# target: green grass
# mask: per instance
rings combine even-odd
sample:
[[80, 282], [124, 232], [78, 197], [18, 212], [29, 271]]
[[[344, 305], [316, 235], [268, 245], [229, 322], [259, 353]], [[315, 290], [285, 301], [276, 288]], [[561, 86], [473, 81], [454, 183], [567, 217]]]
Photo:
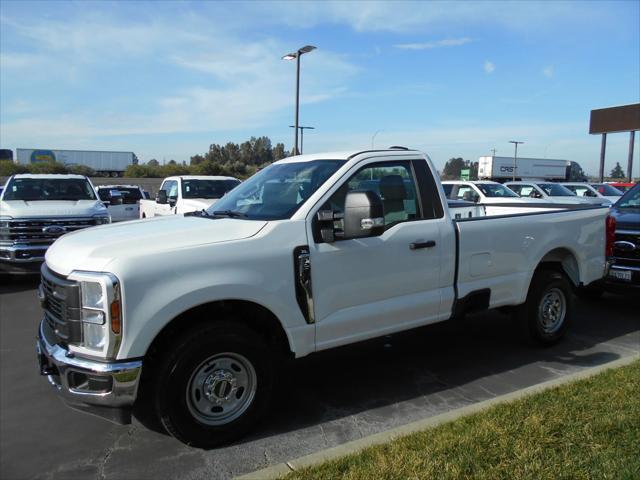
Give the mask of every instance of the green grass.
[[640, 360], [616, 370], [609, 370], [591, 378], [566, 385], [510, 403], [496, 406], [490, 409], [429, 430], [409, 435], [386, 444], [369, 448], [359, 453], [291, 473], [286, 479], [450, 479], [640, 479]]

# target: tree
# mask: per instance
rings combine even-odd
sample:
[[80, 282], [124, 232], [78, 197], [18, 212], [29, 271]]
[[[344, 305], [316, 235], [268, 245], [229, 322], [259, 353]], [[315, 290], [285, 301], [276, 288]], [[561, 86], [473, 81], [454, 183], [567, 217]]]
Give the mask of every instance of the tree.
[[443, 179], [459, 179], [461, 170], [466, 167], [464, 159], [460, 157], [452, 158], [447, 161], [443, 169], [442, 176]]
[[274, 162], [279, 160], [287, 157], [287, 155], [284, 144], [282, 143], [277, 143], [273, 149], [272, 152]]
[[613, 168], [610, 174], [610, 177], [614, 179], [621, 179], [625, 177], [625, 174], [619, 162], [616, 162], [614, 169]]
[[190, 159], [190, 165], [198, 165], [204, 162], [205, 161], [205, 157], [201, 155], [198, 154], [193, 156]]
[[151, 158], [146, 164], [146, 165], [154, 167], [158, 167], [159, 166], [159, 162], [155, 158]]

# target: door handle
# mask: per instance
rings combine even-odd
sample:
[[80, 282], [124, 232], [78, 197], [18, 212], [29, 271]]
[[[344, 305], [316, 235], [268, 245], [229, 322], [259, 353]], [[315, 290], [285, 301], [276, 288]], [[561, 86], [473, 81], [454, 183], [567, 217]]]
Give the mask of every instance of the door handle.
[[421, 249], [426, 248], [431, 248], [435, 246], [436, 246], [436, 242], [433, 240], [429, 240], [431, 241], [421, 242], [414, 242], [409, 245], [411, 250]]

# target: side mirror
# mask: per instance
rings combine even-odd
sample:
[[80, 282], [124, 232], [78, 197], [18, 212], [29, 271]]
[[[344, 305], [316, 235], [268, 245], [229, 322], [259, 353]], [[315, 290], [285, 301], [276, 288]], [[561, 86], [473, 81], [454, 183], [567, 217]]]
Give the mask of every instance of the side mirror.
[[384, 211], [382, 201], [378, 195], [372, 191], [368, 190], [366, 191], [351, 191], [346, 196], [343, 223], [344, 221], [344, 239], [369, 237], [381, 235], [384, 231]]
[[175, 206], [177, 201], [177, 197], [168, 197], [168, 202], [171, 208]]
[[156, 196], [156, 203], [161, 204], [166, 204], [168, 203], [168, 199], [166, 190], [159, 190]]
[[110, 205], [114, 206], [115, 205], [122, 205], [123, 201], [123, 196], [121, 192], [117, 190], [111, 190], [109, 193], [109, 199]]

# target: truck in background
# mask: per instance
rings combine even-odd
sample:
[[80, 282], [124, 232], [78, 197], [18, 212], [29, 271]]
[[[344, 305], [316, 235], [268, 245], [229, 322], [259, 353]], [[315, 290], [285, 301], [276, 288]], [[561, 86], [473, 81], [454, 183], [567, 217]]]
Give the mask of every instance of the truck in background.
[[[517, 158], [515, 169], [515, 180], [540, 180], [563, 181], [572, 181], [577, 182], [588, 181], [580, 165], [576, 162], [567, 160], [553, 159], [523, 158]], [[514, 180], [514, 157], [488, 156], [479, 157], [478, 172], [478, 178], [502, 182], [509, 180]]]
[[46, 251], [55, 240], [66, 233], [73, 232], [86, 228], [112, 222], [107, 209], [97, 196], [93, 186], [87, 177], [80, 175], [40, 174], [17, 174], [9, 178], [0, 197], [0, 273], [5, 274], [28, 273], [38, 273]]
[[78, 165], [83, 165], [91, 168], [101, 175], [106, 175], [114, 177], [123, 176], [127, 166], [137, 164], [138, 160], [134, 152], [110, 151], [97, 151], [63, 150], [35, 149], [16, 148], [16, 162], [19, 164], [25, 164], [56, 161], [67, 166]]

